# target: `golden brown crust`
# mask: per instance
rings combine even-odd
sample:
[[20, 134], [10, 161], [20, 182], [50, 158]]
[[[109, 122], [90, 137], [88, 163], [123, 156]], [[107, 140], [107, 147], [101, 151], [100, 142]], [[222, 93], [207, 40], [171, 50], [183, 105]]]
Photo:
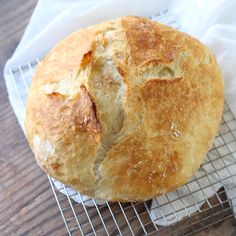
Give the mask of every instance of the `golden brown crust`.
[[102, 23], [74, 33], [59, 43], [39, 65], [31, 86], [27, 104], [26, 123], [27, 137], [39, 164], [48, 174], [73, 187], [84, 194], [98, 198], [113, 201], [138, 201], [148, 199], [175, 189], [188, 181], [199, 167], [211, 144], [219, 126], [223, 108], [223, 82], [219, 69], [212, 53], [198, 41], [185, 34], [164, 25], [156, 23], [146, 19], [135, 17], [125, 17]]

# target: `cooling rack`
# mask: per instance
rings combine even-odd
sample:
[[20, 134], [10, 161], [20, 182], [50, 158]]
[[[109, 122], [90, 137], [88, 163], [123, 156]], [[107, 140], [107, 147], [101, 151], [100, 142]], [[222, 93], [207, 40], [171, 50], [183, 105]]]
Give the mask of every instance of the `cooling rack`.
[[[63, 184], [56, 185], [57, 181], [49, 176], [48, 177], [50, 184], [69, 235], [178, 235], [191, 235], [203, 229], [216, 224], [226, 219], [234, 216], [236, 205], [236, 172], [236, 120], [225, 102], [224, 112], [219, 132], [212, 147], [199, 170], [191, 180], [185, 185], [176, 191], [146, 202], [117, 203], [105, 202], [98, 204], [96, 200], [91, 198], [85, 198], [79, 193], [75, 192], [71, 192], [69, 187]], [[13, 96], [16, 102], [14, 110], [21, 125], [23, 126], [26, 98], [34, 70], [40, 59], [36, 59], [23, 65], [9, 69], [9, 77], [13, 86], [14, 92], [8, 96]], [[180, 27], [175, 17], [167, 10], [150, 17], [153, 19], [160, 21], [176, 28]], [[72, 199], [81, 199], [77, 202]]]

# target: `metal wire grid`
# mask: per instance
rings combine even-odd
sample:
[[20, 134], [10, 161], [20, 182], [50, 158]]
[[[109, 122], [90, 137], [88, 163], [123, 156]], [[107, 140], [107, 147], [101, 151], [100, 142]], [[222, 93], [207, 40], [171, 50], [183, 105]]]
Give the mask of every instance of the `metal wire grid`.
[[[142, 235], [146, 234], [173, 235], [190, 235], [225, 219], [233, 216], [232, 208], [235, 208], [236, 195], [232, 195], [236, 188], [234, 185], [228, 183], [236, 183], [236, 120], [226, 103], [224, 113], [219, 133], [213, 145], [200, 169], [192, 179], [185, 185], [176, 191], [177, 195], [168, 194], [152, 200], [156, 203], [154, 208], [151, 201], [132, 203], [113, 203], [107, 202], [102, 205], [98, 205], [94, 199], [85, 200], [79, 193], [75, 193], [81, 201], [79, 204], [71, 199], [73, 196], [66, 185], [62, 185], [61, 189], [56, 189], [54, 183], [56, 180], [48, 176], [56, 200], [69, 235]], [[36, 60], [9, 70], [11, 81], [14, 87], [16, 99], [18, 103], [15, 111], [21, 125], [23, 123], [27, 92], [34, 72], [39, 59]], [[174, 25], [175, 28], [179, 28], [177, 21], [167, 11], [152, 16], [151, 18], [170, 25]], [[202, 195], [201, 201], [196, 200], [192, 205], [186, 205], [186, 199], [194, 197], [196, 193]], [[209, 199], [207, 196], [209, 189], [213, 190], [215, 195]], [[152, 215], [154, 210], [158, 210], [160, 214], [157, 216]], [[93, 202], [93, 207], [88, 206], [87, 201]], [[181, 213], [188, 216], [181, 220]], [[164, 222], [165, 227], [161, 226], [157, 222]], [[173, 219], [178, 223], [172, 225]], [[181, 189], [185, 188], [184, 195]], [[59, 193], [63, 190], [65, 194]], [[227, 185], [227, 188], [221, 187]]]
[[174, 14], [172, 13], [170, 9], [164, 9], [163, 11], [159, 12], [156, 13], [151, 15], [152, 16], [148, 17], [154, 21], [157, 21], [164, 24], [171, 26], [176, 29], [180, 29], [181, 27], [181, 26], [178, 20]]

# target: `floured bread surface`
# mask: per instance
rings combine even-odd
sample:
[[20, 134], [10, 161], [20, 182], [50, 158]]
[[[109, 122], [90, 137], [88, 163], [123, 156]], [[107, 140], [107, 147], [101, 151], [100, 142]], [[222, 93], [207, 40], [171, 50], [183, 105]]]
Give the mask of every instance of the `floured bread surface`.
[[223, 81], [218, 67], [214, 57], [208, 49], [195, 39], [164, 25], [143, 18], [133, 17], [125, 17], [106, 22], [75, 32], [56, 45], [46, 57], [39, 63], [30, 89], [27, 103], [26, 122], [27, 137], [39, 165], [50, 175], [84, 194], [100, 199], [104, 199], [112, 201], [139, 201], [146, 200], [173, 190], [187, 182], [197, 170], [211, 145], [220, 123], [223, 107]]

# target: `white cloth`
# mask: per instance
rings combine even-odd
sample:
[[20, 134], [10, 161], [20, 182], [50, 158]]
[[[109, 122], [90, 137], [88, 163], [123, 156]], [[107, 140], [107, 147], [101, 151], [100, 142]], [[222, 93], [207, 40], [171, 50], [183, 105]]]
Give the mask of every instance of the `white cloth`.
[[[125, 15], [154, 16], [168, 7], [176, 17], [181, 26], [181, 30], [190, 34], [196, 37], [210, 48], [212, 49], [216, 56], [225, 80], [225, 92], [226, 100], [236, 116], [236, 75], [235, 71], [236, 65], [236, 16], [234, 12], [236, 9], [236, 1], [224, 0], [207, 0], [209, 1], [197, 0], [188, 1], [182, 0], [169, 0], [165, 1], [157, 0], [104, 0], [100, 1], [90, 0], [83, 0], [79, 1], [75, 0], [66, 1], [60, 0], [53, 1], [47, 0], [39, 0], [29, 24], [16, 50], [13, 55], [6, 64], [4, 74], [11, 104], [23, 129], [23, 123], [24, 113], [19, 109], [17, 96], [13, 88], [14, 86], [9, 69], [13, 68], [44, 56], [54, 45], [57, 42], [73, 31], [102, 21]], [[171, 224], [194, 212], [203, 204], [205, 199], [213, 195], [222, 185], [227, 186], [232, 186], [233, 182], [220, 183], [221, 178], [226, 176], [226, 172], [222, 172], [221, 175], [215, 173], [205, 176], [200, 181], [196, 181], [196, 178], [203, 173], [209, 173], [213, 170], [206, 165], [206, 168], [202, 167], [196, 174], [194, 179], [189, 184], [182, 187], [179, 190], [153, 200], [151, 208], [151, 216], [156, 224], [163, 225]], [[87, 199], [86, 205], [91, 206], [95, 203], [89, 198], [75, 194], [75, 190], [63, 188], [61, 183], [55, 182], [56, 187], [60, 189], [64, 193], [69, 190], [69, 195], [73, 195], [73, 199], [78, 202]], [[210, 183], [210, 187], [203, 188], [207, 181]], [[231, 196], [236, 195], [235, 191], [230, 190]], [[216, 162], [216, 167], [220, 166], [220, 162]], [[97, 205], [104, 202], [97, 201]], [[233, 173], [236, 174], [236, 168]]]

